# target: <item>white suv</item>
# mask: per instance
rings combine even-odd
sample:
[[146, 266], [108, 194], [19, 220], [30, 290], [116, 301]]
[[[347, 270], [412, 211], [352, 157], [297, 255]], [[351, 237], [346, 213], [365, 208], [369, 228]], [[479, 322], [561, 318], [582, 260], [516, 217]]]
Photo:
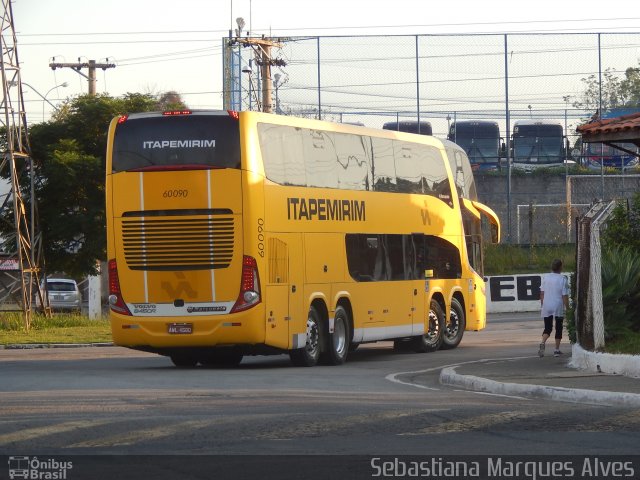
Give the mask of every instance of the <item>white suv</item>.
[[[81, 311], [82, 297], [76, 281], [72, 279], [48, 278], [46, 281], [46, 289], [48, 293], [49, 303], [54, 310], [74, 310]], [[44, 281], [41, 286], [41, 287], [44, 292], [45, 286]]]

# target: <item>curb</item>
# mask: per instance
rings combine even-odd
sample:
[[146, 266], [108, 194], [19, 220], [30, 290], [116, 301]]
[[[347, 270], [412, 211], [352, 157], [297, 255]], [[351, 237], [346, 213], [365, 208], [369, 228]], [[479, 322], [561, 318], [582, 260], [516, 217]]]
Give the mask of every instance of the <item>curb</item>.
[[502, 395], [520, 396], [549, 399], [558, 401], [606, 406], [640, 407], [640, 394], [565, 388], [531, 384], [507, 383], [500, 382], [475, 376], [459, 374], [454, 370], [458, 367], [447, 367], [441, 370], [440, 379], [441, 384], [461, 387], [465, 389]]
[[569, 367], [593, 372], [615, 374], [622, 375], [633, 378], [640, 378], [640, 355], [616, 354], [612, 354], [593, 352], [585, 350], [577, 344], [573, 344], [572, 349], [572, 356], [569, 363]]
[[0, 345], [0, 350], [11, 350], [34, 349], [62, 348], [70, 348], [93, 347], [111, 347], [115, 345], [111, 342], [105, 342], [101, 343], [93, 343], [71, 344], [56, 343], [54, 344], [18, 344]]

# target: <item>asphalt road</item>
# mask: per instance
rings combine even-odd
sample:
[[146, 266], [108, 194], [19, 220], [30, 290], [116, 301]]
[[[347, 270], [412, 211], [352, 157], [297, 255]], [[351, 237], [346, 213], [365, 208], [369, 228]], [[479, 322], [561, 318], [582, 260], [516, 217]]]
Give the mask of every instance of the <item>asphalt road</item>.
[[[111, 347], [0, 351], [0, 455], [128, 454], [299, 454], [426, 455], [478, 454], [491, 455], [520, 454], [578, 454], [619, 455], [636, 454], [640, 440], [640, 409], [583, 405], [481, 394], [439, 385], [438, 376], [442, 367], [465, 362], [534, 355], [542, 322], [534, 315], [503, 315], [490, 318], [490, 326], [483, 332], [467, 332], [459, 349], [428, 354], [394, 353], [388, 343], [365, 345], [351, 354], [347, 363], [339, 367], [294, 368], [286, 356], [245, 358], [239, 367], [230, 369], [175, 369], [167, 358]], [[403, 373], [431, 369], [420, 374]]]

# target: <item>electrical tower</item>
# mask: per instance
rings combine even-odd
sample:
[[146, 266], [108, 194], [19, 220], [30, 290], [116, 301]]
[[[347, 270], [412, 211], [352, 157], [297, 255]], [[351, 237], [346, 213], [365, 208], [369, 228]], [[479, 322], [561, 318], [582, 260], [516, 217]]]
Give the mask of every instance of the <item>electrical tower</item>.
[[[35, 192], [35, 172], [28, 141], [26, 115], [23, 96], [16, 37], [10, 0], [2, 0], [2, 16], [0, 28], [0, 48], [2, 52], [1, 70], [3, 93], [0, 106], [0, 126], [3, 130], [5, 144], [0, 147], [0, 221], [13, 225], [12, 233], [0, 238], [0, 288], [4, 289], [0, 297], [1, 306], [17, 304], [24, 315], [25, 328], [30, 328], [33, 300], [38, 297], [40, 306], [48, 306], [48, 300], [41, 290], [39, 278], [43, 262], [42, 255], [42, 239], [38, 228]], [[11, 308], [2, 308], [5, 312]]]

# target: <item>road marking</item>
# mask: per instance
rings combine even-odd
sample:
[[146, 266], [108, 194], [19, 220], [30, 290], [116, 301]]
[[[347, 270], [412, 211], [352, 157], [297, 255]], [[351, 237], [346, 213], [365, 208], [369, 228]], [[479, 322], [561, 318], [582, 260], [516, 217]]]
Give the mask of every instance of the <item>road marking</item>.
[[415, 371], [399, 372], [389, 374], [385, 376], [385, 379], [391, 382], [395, 383], [428, 390], [437, 391], [442, 390], [439, 388], [426, 386], [410, 382], [400, 380], [396, 377], [403, 375], [414, 375], [427, 373], [450, 367], [457, 367], [463, 365], [478, 363], [483, 363], [497, 361], [509, 361], [529, 358], [533, 358], [533, 356], [523, 356], [521, 357], [516, 357], [496, 358], [484, 359], [462, 362]]
[[218, 421], [215, 419], [209, 419], [205, 420], [194, 420], [182, 422], [170, 425], [162, 425], [152, 428], [142, 429], [138, 429], [120, 434], [89, 440], [69, 445], [66, 448], [86, 448], [101, 447], [126, 446], [142, 442], [166, 437], [193, 429], [198, 429], [213, 425]]
[[74, 421], [51, 425], [44, 426], [25, 429], [15, 432], [0, 435], [0, 445], [5, 445], [11, 443], [26, 441], [46, 436], [53, 435], [79, 429], [101, 426], [112, 422], [113, 420], [105, 420], [90, 420]]
[[299, 421], [291, 425], [280, 428], [261, 432], [257, 431], [250, 435], [243, 436], [244, 439], [273, 440], [292, 440], [296, 438], [314, 435], [326, 435], [336, 432], [344, 431], [346, 425], [353, 429], [359, 427], [385, 421], [391, 421], [407, 417], [413, 417], [424, 414], [437, 412], [450, 411], [450, 408], [430, 408], [428, 409], [383, 411], [369, 414], [364, 414], [339, 417], [334, 420], [328, 419], [316, 419], [309, 421]]
[[412, 432], [400, 433], [399, 436], [413, 436], [433, 434], [454, 433], [458, 433], [473, 430], [478, 430], [489, 427], [494, 428], [498, 425], [515, 421], [528, 419], [540, 416], [547, 416], [549, 412], [517, 411], [502, 411], [502, 412], [480, 415], [473, 417], [445, 422], [437, 425], [432, 425], [422, 429]]
[[203, 420], [190, 420], [168, 425], [165, 424], [150, 428], [138, 429], [99, 438], [95, 438], [65, 446], [65, 448], [87, 448], [121, 446], [126, 446], [167, 437], [184, 432], [228, 424], [236, 424], [243, 421], [249, 421], [253, 422], [256, 418], [259, 419], [280, 418], [281, 414], [256, 414], [248, 418], [241, 418], [237, 416], [230, 416], [210, 418]]

